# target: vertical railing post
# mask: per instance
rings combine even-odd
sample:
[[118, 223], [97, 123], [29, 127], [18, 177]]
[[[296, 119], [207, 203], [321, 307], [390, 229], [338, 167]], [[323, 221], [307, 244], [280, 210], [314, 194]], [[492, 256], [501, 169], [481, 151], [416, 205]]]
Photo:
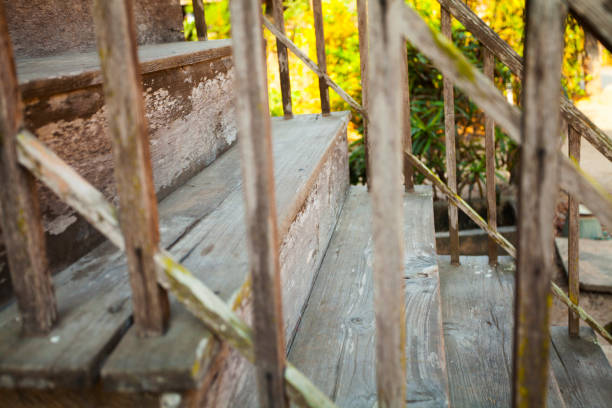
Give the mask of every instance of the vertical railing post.
[[252, 282], [255, 358], [260, 407], [287, 407], [283, 381], [285, 358], [285, 346], [282, 313], [279, 255], [273, 163], [273, 156], [267, 88], [265, 55], [262, 51], [262, 34], [260, 0], [232, 0], [230, 4], [231, 10], [233, 53], [236, 81], [235, 93], [238, 112], [237, 116], [242, 165], [250, 275]]
[[[321, 0], [313, 0], [313, 4], [314, 24], [316, 41], [317, 61], [318, 66], [322, 73], [327, 73], [324, 30], [322, 7]], [[322, 114], [327, 116], [330, 112], [330, 103], [328, 86], [326, 80], [321, 76], [319, 76], [319, 81], [320, 97]]]
[[133, 13], [133, 4], [131, 0], [95, 0], [93, 10], [97, 41], [104, 83], [105, 101], [115, 164], [115, 175], [119, 199], [119, 219], [125, 240], [133, 304], [134, 320], [140, 335], [158, 335], [164, 332], [168, 322], [169, 308], [167, 293], [157, 283], [156, 268], [153, 257], [158, 250], [159, 236], [157, 205], [151, 167], [147, 124], [145, 114], [141, 79], [137, 54]]
[[[358, 31], [359, 39], [360, 67], [360, 72], [362, 92], [362, 99], [361, 104], [367, 113], [368, 107], [368, 53], [369, 49], [368, 44], [368, 21], [367, 0], [357, 0]], [[363, 138], [367, 185], [368, 183], [368, 190], [370, 186], [370, 171], [368, 126], [367, 119], [363, 116]]]
[[[403, 147], [402, 151], [408, 151], [412, 152], [411, 121], [410, 91], [409, 76], [409, 69], [406, 42], [402, 41], [400, 45], [400, 51], [402, 60], [401, 65], [402, 106], [403, 112]], [[414, 178], [413, 180], [414, 171], [412, 165], [404, 154], [403, 167], [403, 171], [405, 191], [409, 192], [414, 191]]]
[[17, 164], [16, 134], [23, 125], [22, 103], [5, 12], [4, 4], [0, 4], [0, 208], [1, 219], [13, 289], [21, 316], [25, 333], [44, 333], [50, 330], [57, 316], [55, 296], [50, 272], [48, 267], [44, 235], [37, 194], [33, 177]]
[[369, 124], [368, 134], [375, 137], [371, 140], [371, 179], [374, 255], [374, 300], [376, 319], [376, 370], [379, 407], [403, 407], [405, 403], [405, 353], [404, 266], [402, 162], [403, 112], [401, 79], [402, 54], [399, 45], [405, 43], [398, 26], [398, 12], [403, 0], [371, 0], [369, 4], [370, 21], [369, 32], [370, 51], [368, 69], [368, 78], [370, 82], [368, 110]]
[[[277, 53], [279, 68], [279, 75], [282, 98], [283, 110], [285, 118], [290, 118], [293, 116], [292, 109], [292, 103], [290, 79], [288, 53], [286, 46], [277, 38]], [[282, 0], [272, 0], [274, 23], [281, 32], [283, 34], [285, 34], [284, 11]]]
[[[569, 195], [568, 215], [569, 217], [568, 224], [569, 228], [568, 241], [568, 267], [569, 297], [572, 302], [577, 305], [579, 304], [579, 240], [580, 236], [579, 219], [579, 206], [580, 202], [579, 198], [573, 195]], [[576, 165], [580, 163], [580, 155], [581, 135], [572, 126], [568, 126], [568, 137], [569, 155], [571, 160], [575, 161]], [[570, 310], [568, 310], [568, 328], [570, 336], [579, 336], [579, 316]]]
[[192, 2], [194, 14], [195, 23], [198, 39], [204, 41], [208, 40], [207, 33], [207, 27], [205, 17], [205, 11], [204, 7], [203, 0], [193, 0]]
[[[492, 118], [485, 113], [485, 145], [486, 167], [486, 193], [488, 220], [488, 224], [491, 229], [497, 231], [496, 183], [495, 178], [495, 124]], [[494, 78], [495, 59], [493, 54], [485, 47], [482, 48], [483, 56], [483, 67], [484, 75], [493, 82]], [[489, 265], [497, 265], [497, 244], [493, 239], [489, 238], [488, 243], [488, 249]]]
[[[445, 134], [446, 158], [447, 176], [447, 183], [450, 189], [457, 194], [456, 165], [455, 134], [454, 90], [453, 83], [449, 78], [443, 77], [443, 84], [444, 110]], [[448, 204], [449, 228], [449, 232], [451, 263], [455, 265], [459, 264], [459, 240], [458, 211], [456, 206], [449, 201]], [[449, 11], [441, 6], [441, 32], [452, 41], [452, 34], [451, 15]]]
[[558, 189], [557, 150], [560, 127], [561, 69], [563, 34], [566, 6], [562, 0], [529, 0], [526, 4], [525, 67], [523, 82], [523, 111], [519, 194], [518, 249], [515, 301], [515, 320], [513, 370], [513, 407], [542, 407], [546, 405], [548, 384], [550, 335], [549, 330], [549, 308], [552, 301], [551, 278], [554, 266], [553, 245], [553, 220]]

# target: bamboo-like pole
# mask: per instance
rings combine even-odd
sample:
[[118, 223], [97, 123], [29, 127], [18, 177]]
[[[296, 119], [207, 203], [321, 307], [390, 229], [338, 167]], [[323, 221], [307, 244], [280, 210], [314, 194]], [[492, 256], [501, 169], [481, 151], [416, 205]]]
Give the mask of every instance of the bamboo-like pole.
[[[580, 236], [579, 217], [579, 209], [580, 199], [573, 195], [569, 195], [568, 212], [568, 218], [569, 231], [568, 238], [568, 267], [569, 297], [572, 302], [577, 305], [579, 304], [579, 240]], [[568, 129], [568, 150], [569, 156], [576, 164], [580, 164], [580, 153], [581, 135], [570, 126]], [[570, 310], [568, 316], [568, 328], [570, 336], [579, 336], [579, 318], [577, 314]]]
[[95, 0], [93, 10], [96, 33], [104, 83], [105, 101], [115, 164], [115, 175], [120, 205], [120, 224], [125, 241], [133, 303], [134, 321], [140, 335], [160, 335], [166, 330], [169, 317], [169, 304], [166, 291], [157, 284], [156, 267], [153, 259], [159, 243], [159, 233], [157, 203], [153, 181], [147, 125], [145, 114], [140, 71], [137, 55], [137, 49], [132, 0]]
[[[411, 121], [410, 91], [409, 76], [409, 67], [408, 63], [406, 43], [405, 41], [401, 41], [400, 50], [402, 60], [401, 63], [401, 75], [402, 96], [403, 100], [402, 104], [403, 114], [403, 149], [412, 152]], [[414, 191], [414, 181], [413, 177], [414, 173], [413, 167], [408, 159], [404, 156], [403, 165], [404, 187], [406, 192], [410, 192]]]
[[[369, 50], [368, 43], [368, 23], [367, 0], [356, 0], [358, 23], [359, 46], [360, 60], [360, 71], [362, 94], [362, 105], [367, 112], [368, 88], [368, 81], [367, 72], [368, 54]], [[370, 171], [369, 148], [369, 139], [367, 130], [368, 126], [366, 117], [363, 115], [363, 140], [365, 161], [366, 179], [369, 190]]]
[[[444, 114], [445, 130], [446, 164], [448, 186], [457, 194], [456, 163], [455, 132], [454, 90], [452, 80], [444, 75], [443, 80]], [[460, 262], [459, 257], [459, 238], [458, 211], [456, 206], [449, 202], [448, 208], [449, 228], [449, 235], [451, 263], [457, 266]], [[452, 42], [452, 35], [451, 14], [443, 7], [441, 7], [441, 33]]]
[[[496, 181], [495, 180], [495, 124], [492, 118], [485, 113], [485, 144], [486, 166], [486, 190], [487, 206], [488, 224], [493, 230], [497, 229]], [[492, 53], [487, 49], [482, 47], [483, 57], [483, 74], [493, 82], [494, 76], [495, 59]], [[497, 249], [497, 244], [491, 239], [489, 239], [488, 246], [489, 265], [496, 265], [498, 260]]]
[[208, 40], [207, 32], [207, 28], [205, 16], [205, 11], [204, 7], [203, 0], [192, 0], [193, 9], [196, 29], [198, 37], [198, 39], [204, 41]]
[[[325, 42], [323, 16], [321, 0], [313, 0], [313, 9], [317, 56], [317, 63], [320, 71], [326, 74], [327, 70], [325, 46]], [[329, 91], [327, 83], [323, 76], [319, 76], [319, 86], [322, 115], [328, 115], [330, 112], [330, 108]]]
[[561, 0], [538, 1], [531, 0], [526, 3], [525, 68], [523, 80], [523, 110], [520, 170], [518, 226], [519, 231], [514, 315], [513, 380], [513, 407], [545, 406], [548, 386], [550, 337], [549, 318], [551, 279], [554, 267], [553, 224], [558, 188], [558, 151], [557, 147], [560, 131], [561, 68], [564, 24], [567, 8]]
[[263, 42], [260, 5], [259, 0], [232, 0], [231, 8], [233, 56], [235, 71], [235, 90], [238, 113], [237, 119], [240, 144], [245, 204], [250, 275], [252, 283], [255, 363], [257, 375], [258, 393], [260, 406], [268, 408], [288, 406], [284, 386], [283, 374], [285, 367], [285, 344], [282, 312], [281, 285], [274, 177], [273, 155], [266, 75], [266, 61], [262, 46]]
[[39, 201], [34, 178], [18, 165], [15, 138], [19, 129], [23, 126], [23, 109], [6, 17], [3, 2], [0, 6], [0, 210], [2, 227], [13, 288], [25, 332], [30, 334], [45, 333], [49, 331], [57, 318], [57, 309], [51, 275], [48, 265], [42, 221], [39, 208]]
[[394, 13], [402, 0], [372, 0], [369, 4], [370, 21], [369, 32], [370, 43], [377, 45], [370, 48], [368, 67], [369, 91], [368, 133], [376, 137], [370, 140], [371, 164], [371, 189], [373, 221], [374, 261], [374, 303], [376, 318], [376, 372], [379, 407], [405, 407], [405, 368], [405, 332], [404, 285], [403, 278], [404, 260], [402, 164], [403, 112], [401, 79], [402, 54], [399, 46], [404, 43], [397, 26], [397, 17]]

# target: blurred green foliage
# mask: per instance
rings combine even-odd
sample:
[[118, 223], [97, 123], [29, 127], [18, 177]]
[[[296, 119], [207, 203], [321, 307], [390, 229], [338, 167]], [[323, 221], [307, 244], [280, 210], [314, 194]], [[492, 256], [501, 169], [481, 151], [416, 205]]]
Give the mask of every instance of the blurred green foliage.
[[[407, 45], [409, 64], [413, 151], [445, 181], [446, 175], [443, 108], [442, 95], [442, 76], [428, 60], [411, 45]], [[355, 0], [323, 0], [324, 23], [328, 71], [333, 80], [359, 102], [361, 98], [359, 43]], [[457, 176], [460, 190], [483, 192], [485, 168], [483, 114], [464, 94], [455, 91], [456, 121]], [[467, 0], [468, 5], [507, 42], [521, 55], [523, 50], [524, 13], [524, 0]], [[573, 18], [568, 18], [563, 67], [563, 87], [568, 97], [575, 98], [585, 95], [581, 85], [586, 77], [582, 69], [584, 33]], [[313, 17], [309, 0], [285, 0], [285, 26], [288, 37], [315, 61], [316, 55]], [[290, 52], [290, 68], [294, 114], [320, 112], [318, 78]], [[365, 182], [365, 157], [362, 139], [363, 121], [357, 113], [353, 112], [349, 130], [351, 182]], [[271, 114], [278, 116], [283, 114], [276, 56], [276, 40], [266, 30], [269, 92]], [[496, 129], [496, 156], [497, 174], [500, 181], [508, 182], [517, 161], [517, 148], [501, 130]], [[230, 37], [230, 19], [227, 1], [204, 3], [210, 39]], [[453, 41], [475, 66], [482, 68], [480, 44], [453, 18]], [[513, 101], [519, 101], [520, 82], [498, 61], [495, 68], [495, 84], [505, 94], [510, 93]], [[440, 6], [436, 0], [407, 0], [434, 29], [440, 29]], [[350, 110], [349, 106], [330, 89], [332, 110]], [[424, 177], [417, 175], [417, 182], [422, 182]], [[186, 37], [192, 31], [185, 26]]]

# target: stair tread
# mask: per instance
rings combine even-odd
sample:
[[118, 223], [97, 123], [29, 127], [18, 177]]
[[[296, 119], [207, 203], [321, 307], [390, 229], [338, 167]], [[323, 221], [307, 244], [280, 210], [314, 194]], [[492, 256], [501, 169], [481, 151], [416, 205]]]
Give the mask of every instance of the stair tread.
[[[294, 364], [340, 407], [372, 407], [376, 400], [375, 357], [375, 322], [373, 301], [371, 211], [367, 191], [361, 187], [352, 187], [317, 277], [294, 339], [289, 350], [289, 360]], [[417, 186], [415, 193], [407, 193], [404, 200], [405, 222], [407, 341], [406, 348], [408, 369], [407, 376], [407, 400], [417, 406], [448, 406], [447, 387], [441, 327], [441, 317], [433, 224], [432, 193], [430, 187]]]
[[[509, 257], [500, 257], [499, 267], [489, 267], [487, 256], [461, 256], [461, 266], [450, 265], [450, 256], [438, 256], [438, 264], [440, 269], [442, 308], [444, 328], [444, 336], [451, 402], [452, 406], [489, 407], [506, 407], [511, 405], [512, 360], [514, 283], [514, 261]], [[548, 406], [553, 407], [565, 406], [554, 375], [550, 375], [551, 380], [548, 391]]]
[[[60, 319], [54, 330], [44, 337], [22, 337], [15, 304], [0, 311], [0, 387], [23, 387], [44, 388], [89, 386], [97, 380], [101, 366], [108, 355], [117, 346], [105, 367], [107, 375], [111, 381], [115, 375], [121, 377], [120, 384], [133, 382], [135, 387], [150, 389], [172, 385], [182, 388], [193, 386], [206, 367], [197, 365], [204, 360], [197, 345], [210, 337], [203, 325], [173, 301], [170, 329], [164, 336], [153, 339], [139, 339], [135, 350], [129, 345], [134, 331], [129, 329], [131, 312], [130, 290], [124, 257], [108, 243], [102, 245], [54, 277]], [[240, 288], [246, 276], [246, 248], [243, 218], [241, 180], [238, 148], [234, 147], [162, 201], [159, 206], [162, 244], [209, 286], [227, 300]], [[291, 120], [273, 120], [273, 138], [280, 233], [287, 230], [297, 210], [302, 206], [309, 186], [332, 142], [348, 121], [348, 113], [339, 113], [323, 118], [319, 115], [304, 115]]]
[[552, 366], [562, 395], [568, 407], [600, 407], [609, 406], [612, 402], [612, 368], [602, 349], [596, 342], [595, 332], [589, 327], [580, 327], [580, 338], [569, 338], [567, 327], [551, 327], [551, 334], [552, 346], [550, 353]]
[[[102, 84], [102, 75], [100, 69], [99, 55], [95, 50], [86, 52], [69, 52], [51, 56], [18, 58], [16, 62], [17, 73], [21, 91], [24, 97], [28, 98], [53, 93], [65, 92], [79, 88]], [[143, 45], [138, 47], [138, 55], [142, 74], [153, 72], [213, 59], [231, 54], [231, 39], [215, 40], [194, 42], [190, 41]]]

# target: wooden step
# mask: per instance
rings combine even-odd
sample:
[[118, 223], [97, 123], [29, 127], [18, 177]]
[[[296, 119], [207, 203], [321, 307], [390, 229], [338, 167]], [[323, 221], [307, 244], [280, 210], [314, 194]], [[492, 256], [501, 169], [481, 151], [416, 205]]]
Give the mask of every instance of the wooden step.
[[[352, 187], [319, 272], [289, 352], [289, 360], [294, 364], [341, 407], [373, 407], [376, 403], [375, 354], [375, 322], [373, 301], [371, 211], [368, 193], [364, 187]], [[430, 187], [416, 186], [416, 193], [406, 193], [404, 204], [405, 213], [406, 265], [405, 271], [407, 324], [407, 404], [417, 406], [448, 406], [446, 371], [443, 344], [438, 276], [435, 254], [435, 244], [433, 220], [432, 192]]]
[[[138, 51], [143, 82], [143, 93], [149, 127], [150, 145], [156, 192], [161, 200], [212, 162], [236, 141], [235, 111], [233, 100], [231, 40], [217, 40], [203, 42], [182, 42], [141, 46]], [[72, 53], [53, 56], [17, 59], [17, 67], [20, 86], [24, 101], [26, 126], [54, 151], [111, 200], [116, 200], [113, 160], [110, 139], [106, 133], [107, 124], [98, 52]], [[44, 187], [41, 191], [41, 208], [44, 219], [51, 264], [54, 269], [61, 269], [101, 243], [101, 236], [83, 219]], [[9, 292], [8, 269], [0, 258], [0, 301]]]
[[[86, 387], [95, 386], [101, 371], [105, 389], [161, 391], [191, 389], [199, 385], [218, 346], [200, 321], [194, 318], [176, 302], [172, 301], [172, 316], [168, 332], [162, 337], [138, 339], [130, 328], [130, 290], [124, 257], [109, 245], [104, 244], [55, 277], [60, 322], [48, 336], [22, 338], [15, 305], [0, 312], [0, 388], [29, 388]], [[276, 189], [280, 235], [283, 240], [281, 252], [286, 322], [289, 332], [295, 325], [345, 197], [348, 181], [346, 130], [349, 113], [338, 113], [324, 118], [319, 115], [307, 115], [289, 120], [273, 119]], [[248, 304], [247, 261], [239, 157], [238, 149], [234, 147], [160, 203], [162, 243], [209, 287], [239, 308], [242, 303]]]
[[[449, 257], [441, 256], [437, 258], [440, 270], [443, 322], [451, 401], [452, 406], [489, 407], [506, 407], [511, 405], [511, 398], [514, 284], [514, 261], [509, 257], [501, 257], [499, 267], [488, 266], [488, 258], [472, 256], [461, 257], [461, 266], [451, 266]], [[592, 384], [576, 384], [576, 375], [584, 371], [586, 380], [593, 377], [595, 373], [603, 373], [603, 363], [607, 361], [599, 347], [584, 340], [570, 341], [567, 337], [567, 329], [552, 328], [551, 366], [548, 399], [548, 407], [601, 406], [589, 395], [573, 394], [579, 388], [601, 387], [601, 393], [607, 393], [610, 382], [596, 381]], [[582, 368], [564, 370], [561, 362], [577, 364]], [[558, 347], [564, 356], [559, 360]], [[572, 393], [572, 397], [568, 399], [566, 393]], [[567, 389], [570, 384], [575, 388]], [[580, 404], [573, 403], [578, 399]]]

